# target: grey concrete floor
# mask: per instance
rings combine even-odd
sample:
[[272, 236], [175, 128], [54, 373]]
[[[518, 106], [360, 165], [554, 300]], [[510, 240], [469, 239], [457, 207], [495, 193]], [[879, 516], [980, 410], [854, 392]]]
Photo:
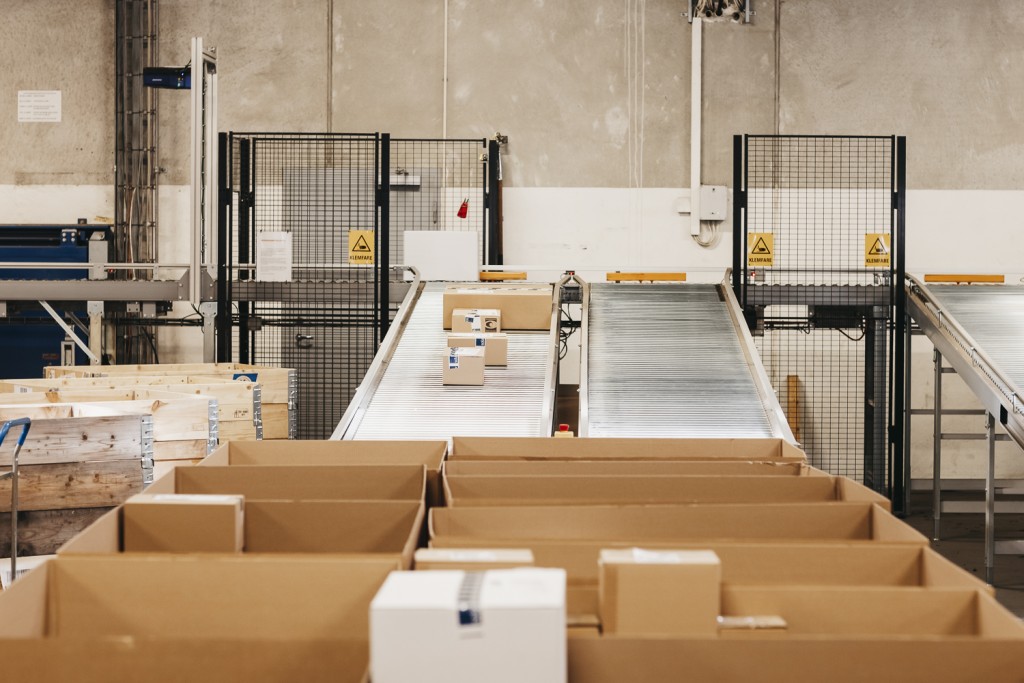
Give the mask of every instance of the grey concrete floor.
[[[984, 515], [979, 514], [943, 514], [940, 524], [940, 541], [932, 541], [932, 548], [953, 562], [984, 580], [985, 576], [984, 553]], [[995, 562], [994, 584], [997, 599], [1019, 617], [1024, 618], [1024, 556], [996, 555]], [[911, 503], [911, 514], [904, 520], [931, 539], [933, 527], [931, 497], [930, 493], [914, 494]], [[1024, 539], [1024, 514], [998, 514], [996, 518], [996, 540]], [[947, 494], [947, 499], [980, 500], [982, 495], [958, 494]]]

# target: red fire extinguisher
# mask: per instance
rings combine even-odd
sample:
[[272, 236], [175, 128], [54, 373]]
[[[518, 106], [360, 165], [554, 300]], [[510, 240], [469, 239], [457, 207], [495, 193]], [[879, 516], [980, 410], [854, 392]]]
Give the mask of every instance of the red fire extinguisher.
[[457, 212], [457, 216], [462, 219], [467, 218], [469, 201], [468, 198], [465, 198]]

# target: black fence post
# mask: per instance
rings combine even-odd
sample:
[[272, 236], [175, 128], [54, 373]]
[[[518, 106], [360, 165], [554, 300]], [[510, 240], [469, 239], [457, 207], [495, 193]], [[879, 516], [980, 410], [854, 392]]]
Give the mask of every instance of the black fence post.
[[[250, 250], [250, 234], [254, 204], [254, 198], [252, 170], [253, 157], [252, 140], [244, 137], [239, 140], [239, 209], [237, 239], [239, 260], [249, 265], [252, 261]], [[240, 301], [238, 322], [239, 359], [240, 363], [251, 363], [251, 335], [249, 327], [252, 302]], [[248, 280], [251, 272], [247, 269], [239, 269], [238, 280]]]
[[892, 375], [894, 382], [893, 418], [891, 428], [890, 450], [892, 465], [892, 473], [890, 478], [893, 512], [902, 516], [907, 513], [907, 496], [909, 488], [905, 479], [908, 470], [906, 463], [909, 454], [904, 447], [904, 430], [908, 419], [905, 366], [911, 361], [907, 356], [907, 342], [909, 333], [906, 322], [905, 255], [906, 167], [906, 136], [898, 136], [895, 140], [895, 188], [894, 199], [896, 215], [894, 271], [891, 275], [894, 292], [895, 313], [894, 364]]
[[503, 254], [500, 195], [500, 147], [497, 140], [492, 139], [488, 142], [487, 161], [487, 209], [488, 221], [486, 235], [488, 265], [503, 265]]
[[387, 133], [380, 135], [380, 185], [378, 199], [380, 222], [378, 229], [378, 250], [377, 263], [379, 287], [379, 308], [378, 345], [382, 342], [388, 331], [390, 324], [390, 197], [391, 191], [390, 180], [391, 136]]
[[219, 191], [217, 253], [217, 279], [216, 358], [218, 362], [229, 362], [231, 358], [231, 339], [232, 319], [229, 295], [229, 287], [231, 274], [229, 241], [228, 237], [231, 203], [230, 171], [231, 165], [229, 139], [228, 134], [223, 132], [218, 134], [218, 181]]
[[733, 135], [733, 198], [732, 207], [733, 229], [732, 284], [737, 300], [741, 306], [745, 305], [741, 290], [741, 284], [744, 280], [743, 264], [742, 257], [745, 238], [741, 216], [744, 205], [743, 171], [742, 135]]

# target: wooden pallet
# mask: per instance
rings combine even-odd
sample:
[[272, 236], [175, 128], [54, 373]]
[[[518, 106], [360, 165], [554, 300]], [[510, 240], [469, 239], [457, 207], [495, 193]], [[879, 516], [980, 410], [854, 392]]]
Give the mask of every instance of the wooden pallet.
[[[276, 368], [236, 363], [218, 363], [200, 364], [174, 364], [106, 366], [55, 366], [46, 368], [46, 378], [51, 379], [61, 377], [114, 377], [119, 378], [133, 375], [179, 377], [187, 378], [185, 382], [199, 384], [226, 380], [245, 383], [250, 382], [260, 385], [261, 401], [263, 408], [278, 406], [277, 411], [286, 410], [288, 418], [285, 423], [279, 419], [263, 420], [263, 439], [281, 439], [290, 438], [295, 423], [296, 373], [294, 369]], [[228, 433], [234, 433], [236, 429], [229, 426]]]

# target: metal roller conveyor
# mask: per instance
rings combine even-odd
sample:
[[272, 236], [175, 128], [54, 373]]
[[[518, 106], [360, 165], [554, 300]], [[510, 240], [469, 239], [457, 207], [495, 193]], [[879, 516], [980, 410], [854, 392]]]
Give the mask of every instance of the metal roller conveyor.
[[584, 377], [581, 383], [581, 436], [652, 437], [781, 437], [794, 440], [756, 353], [730, 289], [724, 286], [699, 284], [593, 284], [585, 294], [584, 351]]
[[557, 351], [557, 335], [546, 331], [508, 331], [508, 367], [487, 367], [485, 386], [442, 386], [442, 361], [447, 345], [446, 331], [442, 328], [444, 283], [427, 283], [413, 287], [375, 361], [332, 438], [357, 439], [415, 439], [450, 438], [454, 436], [538, 436], [550, 434], [554, 399], [554, 373]]
[[926, 285], [914, 277], [907, 276], [907, 310], [935, 346], [935, 407], [932, 495], [933, 499], [933, 537], [938, 541], [941, 515], [942, 468], [941, 445], [944, 439], [960, 437], [942, 432], [942, 378], [944, 358], [985, 407], [988, 453], [985, 483], [985, 564], [987, 581], [993, 582], [996, 554], [1024, 554], [1024, 540], [995, 541], [996, 456], [997, 422], [1017, 445], [1024, 449], [1024, 351], [1020, 340], [1024, 337], [1024, 287], [995, 284], [938, 284]]

